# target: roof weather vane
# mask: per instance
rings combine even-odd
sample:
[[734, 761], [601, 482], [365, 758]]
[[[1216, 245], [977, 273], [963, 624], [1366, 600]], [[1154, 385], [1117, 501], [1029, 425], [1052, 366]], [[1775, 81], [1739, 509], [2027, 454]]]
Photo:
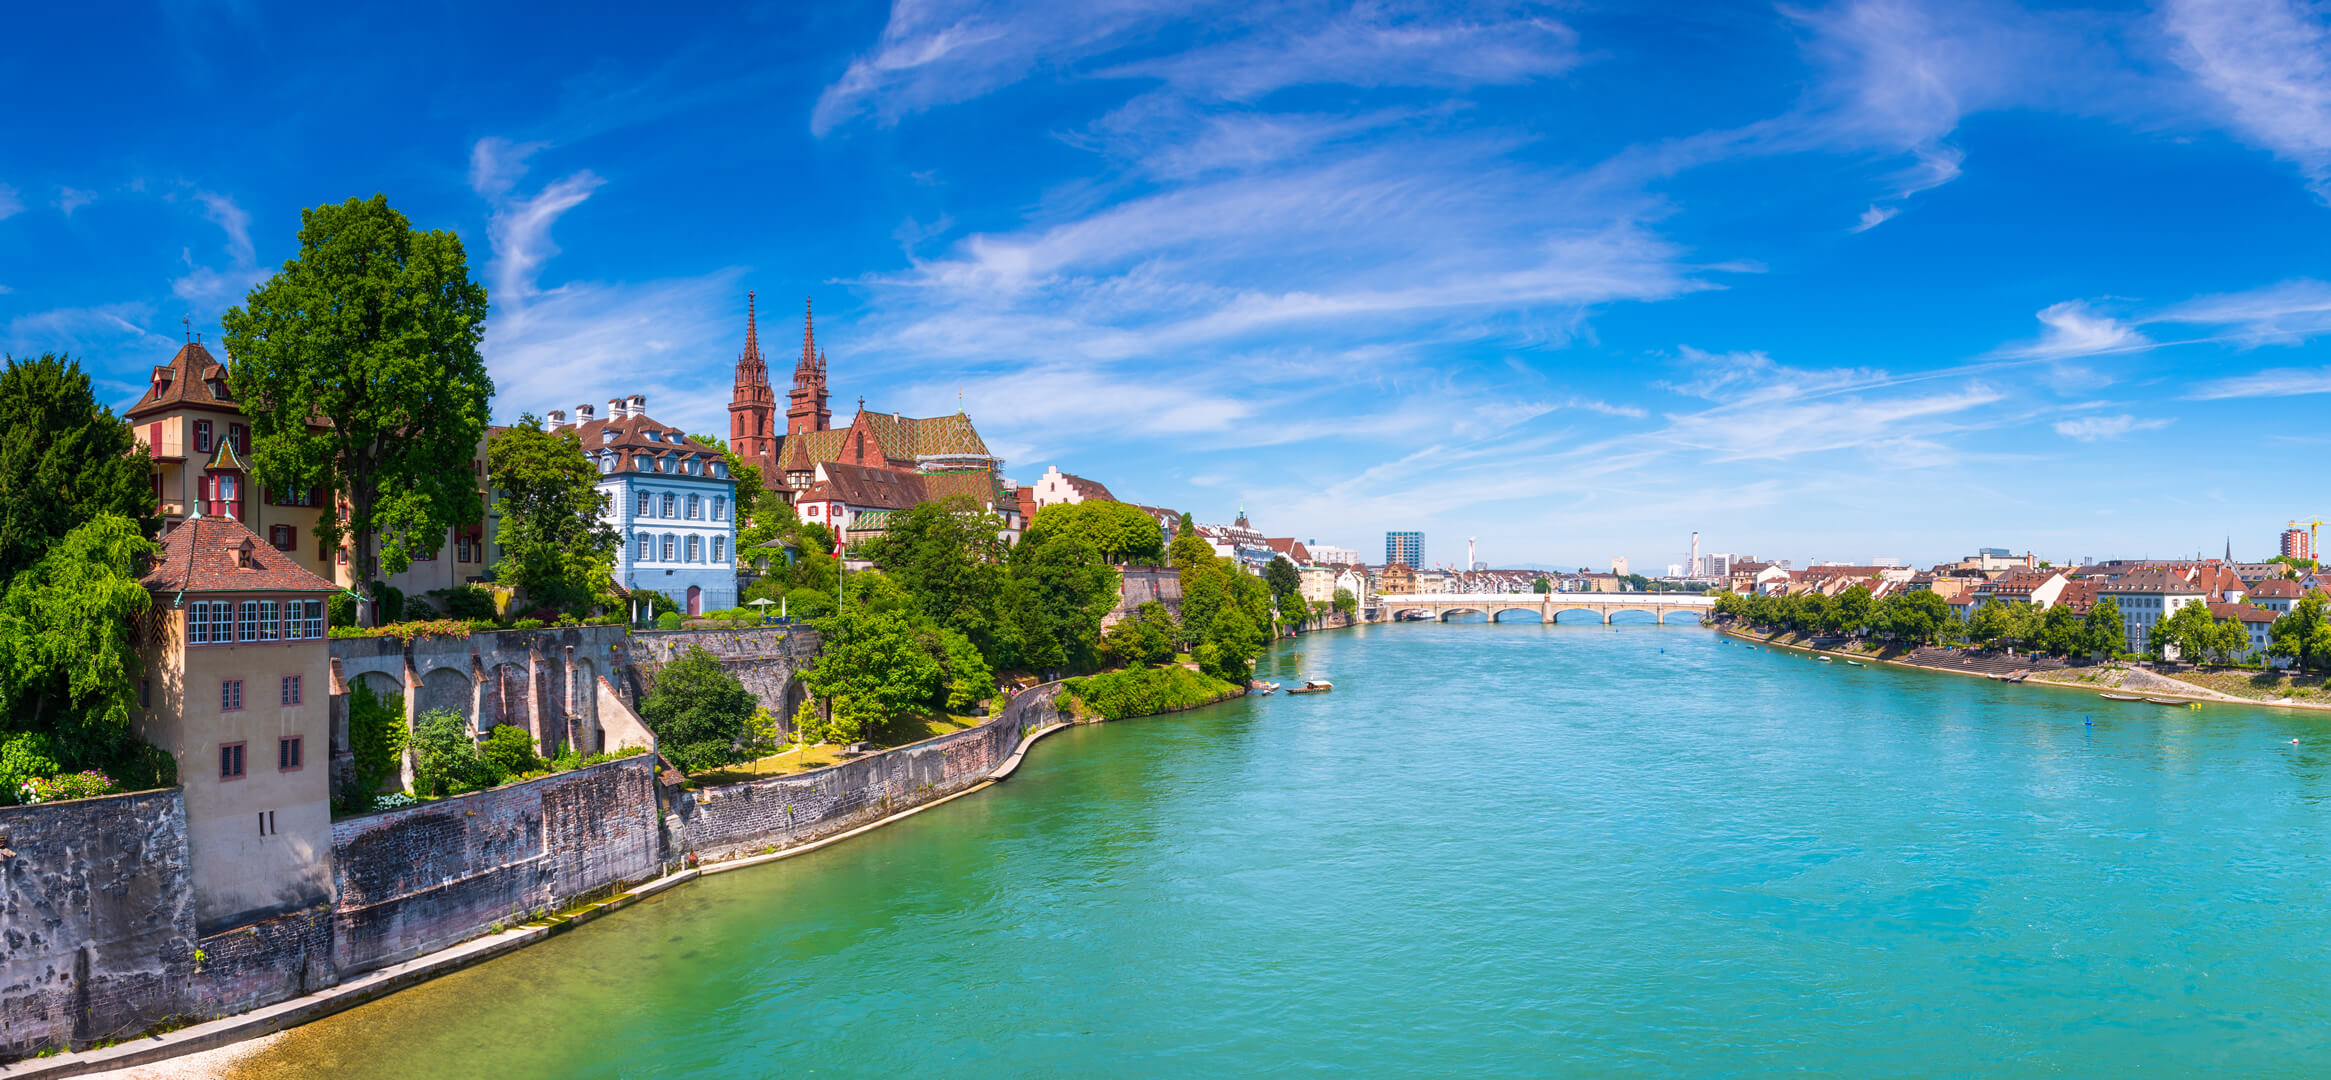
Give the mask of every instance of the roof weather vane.
[[186, 338], [187, 343], [191, 344], [191, 321], [190, 314], [186, 315], [182, 315], [182, 324]]

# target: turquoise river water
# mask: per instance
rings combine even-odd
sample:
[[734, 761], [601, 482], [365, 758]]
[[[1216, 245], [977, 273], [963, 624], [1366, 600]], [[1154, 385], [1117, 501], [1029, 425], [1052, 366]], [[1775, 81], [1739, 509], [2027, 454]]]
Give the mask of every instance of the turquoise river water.
[[1402, 624], [1317, 635], [1278, 648], [1263, 670], [1333, 678], [1333, 695], [1267, 698], [1052, 735], [1009, 782], [803, 858], [705, 879], [540, 945], [295, 1031], [234, 1076], [369, 1078], [872, 1076], [1920, 1076], [2327, 1075], [2326, 894], [2331, 868], [2331, 715], [2225, 707], [2172, 709], [1953, 676], [1832, 664], [1743, 646], [1699, 628]]

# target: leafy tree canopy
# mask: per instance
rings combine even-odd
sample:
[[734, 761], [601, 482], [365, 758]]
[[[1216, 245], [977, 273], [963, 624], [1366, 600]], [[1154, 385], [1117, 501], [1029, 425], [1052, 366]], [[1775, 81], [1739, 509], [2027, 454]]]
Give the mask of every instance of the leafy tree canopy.
[[140, 535], [152, 537], [160, 527], [150, 479], [152, 467], [147, 452], [120, 419], [96, 400], [89, 377], [72, 361], [52, 353], [28, 361], [9, 358], [0, 374], [0, 590], [4, 590], [69, 533], [99, 517], [110, 514], [131, 521]]
[[886, 534], [868, 546], [866, 553], [901, 589], [914, 612], [969, 640], [990, 663], [1001, 658], [1004, 635], [1000, 607], [1007, 578], [1004, 562], [1007, 551], [998, 536], [1002, 521], [980, 510], [968, 497], [958, 496], [922, 504], [894, 516]]
[[656, 684], [642, 703], [641, 718], [657, 736], [660, 754], [684, 772], [694, 772], [733, 763], [741, 757], [738, 746], [745, 736], [758, 702], [737, 677], [721, 667], [717, 659], [701, 647], [695, 647], [657, 673]]
[[1152, 561], [1164, 554], [1163, 534], [1155, 520], [1139, 508], [1127, 503], [1101, 500], [1088, 500], [1083, 502], [1051, 505], [1040, 508], [1026, 531], [1030, 534], [1074, 536], [1110, 562]]
[[232, 363], [228, 380], [252, 421], [251, 458], [257, 480], [282, 490], [315, 487], [338, 493], [348, 506], [347, 521], [320, 514], [317, 532], [330, 545], [350, 533], [357, 580], [368, 581], [406, 569], [414, 553], [438, 548], [451, 527], [478, 519], [483, 511], [471, 462], [486, 428], [493, 385], [478, 349], [488, 308], [486, 289], [470, 280], [461, 239], [451, 231], [419, 231], [378, 196], [303, 210], [299, 253], [221, 319]]
[[573, 435], [543, 430], [540, 419], [528, 413], [514, 426], [496, 435], [488, 446], [488, 458], [500, 519], [495, 539], [501, 555], [495, 566], [497, 580], [525, 591], [530, 606], [570, 608], [587, 604], [610, 576], [621, 536], [606, 519], [608, 496], [596, 486], [600, 475]]
[[[106, 513], [71, 531], [14, 581], [0, 607], [0, 697], [7, 709], [0, 728], [48, 734], [66, 771], [102, 766], [132, 774], [129, 763], [150, 760], [131, 726], [137, 658], [132, 638], [134, 620], [151, 608], [151, 597], [139, 580], [143, 562], [156, 550], [136, 520]], [[150, 786], [153, 775], [123, 776], [124, 781]]]

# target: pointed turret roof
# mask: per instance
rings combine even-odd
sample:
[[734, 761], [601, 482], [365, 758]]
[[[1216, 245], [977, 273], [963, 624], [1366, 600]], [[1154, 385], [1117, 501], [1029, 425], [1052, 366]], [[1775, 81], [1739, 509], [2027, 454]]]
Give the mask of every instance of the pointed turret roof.
[[770, 389], [766, 365], [758, 344], [754, 292], [748, 291], [748, 321], [745, 342], [737, 362], [734, 401], [753, 403], [773, 403], [774, 395]]

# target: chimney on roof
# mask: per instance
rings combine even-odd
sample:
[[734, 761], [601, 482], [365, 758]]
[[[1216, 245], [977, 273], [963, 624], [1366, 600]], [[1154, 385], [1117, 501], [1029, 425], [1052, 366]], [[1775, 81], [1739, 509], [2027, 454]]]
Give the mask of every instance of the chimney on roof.
[[547, 429], [556, 430], [566, 425], [566, 414], [560, 410], [550, 410], [547, 414]]
[[633, 394], [627, 400], [627, 416], [636, 417], [644, 416], [645, 410], [645, 400], [644, 395]]
[[588, 403], [578, 404], [575, 413], [576, 421], [578, 425], [591, 422], [595, 419], [595, 406]]
[[623, 419], [625, 415], [623, 400], [619, 398], [613, 398], [609, 400], [608, 419], [612, 421]]

